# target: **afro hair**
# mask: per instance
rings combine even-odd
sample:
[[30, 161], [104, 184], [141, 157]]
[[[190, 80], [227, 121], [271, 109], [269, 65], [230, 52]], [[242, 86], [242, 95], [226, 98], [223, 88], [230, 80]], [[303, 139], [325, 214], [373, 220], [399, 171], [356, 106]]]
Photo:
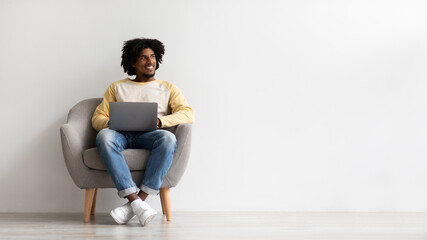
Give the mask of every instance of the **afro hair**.
[[125, 41], [122, 50], [122, 57], [121, 66], [123, 67], [125, 74], [126, 72], [129, 76], [136, 75], [135, 69], [132, 65], [136, 62], [138, 56], [142, 50], [148, 48], [152, 49], [155, 55], [156, 61], [157, 62], [156, 67], [156, 71], [162, 62], [162, 58], [165, 52], [165, 49], [163, 43], [156, 39], [137, 38], [131, 40]]

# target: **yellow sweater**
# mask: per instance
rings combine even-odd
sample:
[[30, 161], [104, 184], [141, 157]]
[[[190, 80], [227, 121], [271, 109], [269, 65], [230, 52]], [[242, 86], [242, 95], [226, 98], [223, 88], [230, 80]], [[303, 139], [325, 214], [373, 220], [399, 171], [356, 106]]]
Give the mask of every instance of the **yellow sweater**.
[[109, 102], [158, 102], [158, 118], [160, 119], [162, 127], [169, 127], [184, 123], [190, 123], [194, 122], [194, 113], [192, 108], [188, 104], [184, 96], [174, 84], [165, 81], [157, 80], [149, 82], [136, 82], [132, 81], [128, 78], [127, 78], [111, 84], [105, 93], [102, 101], [95, 111], [92, 118], [92, 125], [95, 130], [98, 131], [108, 127], [109, 117]]

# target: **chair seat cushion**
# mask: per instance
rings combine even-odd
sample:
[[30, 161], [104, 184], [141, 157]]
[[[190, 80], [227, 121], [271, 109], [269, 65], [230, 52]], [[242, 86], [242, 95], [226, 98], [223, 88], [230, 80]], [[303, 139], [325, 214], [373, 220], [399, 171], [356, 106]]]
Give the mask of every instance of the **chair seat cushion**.
[[[145, 149], [125, 149], [122, 153], [130, 170], [133, 171], [139, 171], [144, 170], [150, 154], [150, 151]], [[103, 162], [100, 156], [97, 148], [91, 148], [84, 151], [83, 158], [84, 164], [88, 167], [92, 169], [101, 170], [106, 170]]]

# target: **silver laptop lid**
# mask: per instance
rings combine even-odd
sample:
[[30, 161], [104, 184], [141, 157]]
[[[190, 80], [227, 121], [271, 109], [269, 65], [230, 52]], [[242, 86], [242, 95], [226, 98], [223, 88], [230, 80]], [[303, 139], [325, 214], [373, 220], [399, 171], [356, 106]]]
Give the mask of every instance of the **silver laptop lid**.
[[110, 116], [109, 128], [114, 130], [121, 131], [152, 131], [157, 129], [157, 110], [158, 108], [157, 103], [151, 102], [110, 102], [109, 112]]

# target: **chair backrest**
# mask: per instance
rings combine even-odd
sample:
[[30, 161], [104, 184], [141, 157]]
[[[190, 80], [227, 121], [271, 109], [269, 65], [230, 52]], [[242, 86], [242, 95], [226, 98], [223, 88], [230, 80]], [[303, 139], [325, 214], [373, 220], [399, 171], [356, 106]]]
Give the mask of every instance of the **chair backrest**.
[[101, 102], [103, 98], [93, 98], [89, 99], [86, 99], [79, 102], [74, 107], [70, 109], [67, 119], [67, 123], [73, 126], [73, 129], [77, 130], [77, 134], [81, 139], [83, 144], [83, 148], [86, 149], [95, 147], [95, 141], [97, 133], [92, 126], [91, 120], [94, 112], [96, 108]]

